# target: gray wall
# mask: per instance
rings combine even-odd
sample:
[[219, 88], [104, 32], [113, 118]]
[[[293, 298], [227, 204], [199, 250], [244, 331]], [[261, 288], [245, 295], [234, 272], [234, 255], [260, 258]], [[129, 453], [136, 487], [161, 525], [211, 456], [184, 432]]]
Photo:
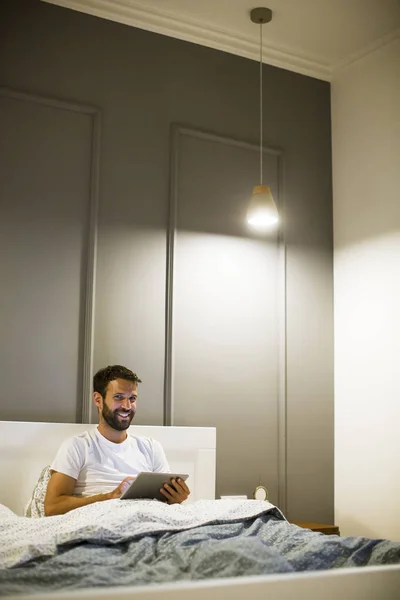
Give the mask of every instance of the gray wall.
[[[278, 410], [282, 399], [279, 387], [281, 341], [284, 337], [280, 319], [284, 311], [280, 281], [284, 270], [276, 229], [262, 235], [251, 233], [246, 223], [247, 200], [253, 183], [259, 176], [258, 148], [229, 139], [180, 128], [174, 137], [172, 169], [175, 174], [172, 192], [176, 228], [174, 249], [171, 372], [171, 421], [178, 425], [215, 425], [217, 429], [217, 494], [245, 494], [251, 497], [258, 483], [267, 484], [271, 502], [282, 506], [284, 502], [278, 450], [280, 444]], [[278, 197], [280, 154], [265, 152], [263, 170], [276, 198]]]
[[[166, 260], [170, 167], [170, 124], [183, 122], [196, 130], [211, 131], [228, 138], [257, 143], [258, 124], [258, 64], [242, 58], [80, 14], [33, 0], [3, 0], [0, 6], [0, 82], [3, 86], [99, 107], [102, 112], [98, 246], [94, 343], [94, 368], [116, 361], [131, 366], [144, 378], [138, 422], [161, 423], [163, 419]], [[332, 230], [329, 84], [269, 66], [265, 66], [265, 145], [283, 149], [285, 159], [284, 182], [286, 259], [287, 514], [290, 519], [333, 521], [333, 395]], [[68, 412], [56, 394], [47, 400], [48, 420], [63, 420]], [[36, 408], [24, 393], [18, 399], [26, 420], [37, 418]], [[238, 425], [246, 411], [246, 384], [240, 388], [235, 413]], [[0, 418], [20, 418], [21, 413], [10, 410], [2, 397]], [[237, 470], [251, 469], [250, 453]], [[69, 412], [76, 410], [76, 398], [71, 398]], [[277, 462], [277, 451], [264, 460]], [[2, 382], [8, 373], [3, 365]], [[253, 470], [254, 481], [260, 475]], [[230, 443], [235, 444], [234, 431]]]
[[1, 412], [2, 419], [68, 421], [74, 421], [81, 416], [80, 399], [83, 381], [84, 315], [87, 242], [90, 217], [90, 185], [92, 130], [92, 115], [65, 109], [62, 104], [45, 105], [30, 96], [4, 94], [0, 89], [0, 199], [1, 213], [0, 230], [1, 330], [0, 354], [1, 378], [4, 383]]

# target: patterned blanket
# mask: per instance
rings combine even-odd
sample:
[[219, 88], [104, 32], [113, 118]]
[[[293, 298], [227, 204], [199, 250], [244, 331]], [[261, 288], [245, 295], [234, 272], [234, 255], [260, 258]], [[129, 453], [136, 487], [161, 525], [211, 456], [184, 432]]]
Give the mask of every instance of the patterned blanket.
[[256, 501], [202, 501], [187, 505], [168, 506], [158, 502], [113, 500], [87, 506], [62, 516], [39, 519], [30, 519], [16, 516], [7, 509], [0, 510], [0, 595], [40, 592], [91, 587], [133, 585], [200, 579], [324, 569], [344, 567], [400, 563], [400, 543], [362, 538], [343, 538], [315, 533], [288, 523], [277, 509], [268, 503]]
[[20, 566], [34, 559], [53, 556], [64, 546], [82, 542], [108, 545], [127, 542], [147, 534], [161, 533], [167, 531], [180, 531], [211, 523], [233, 522], [253, 517], [274, 509], [272, 504], [262, 501], [216, 501], [204, 500], [191, 504], [170, 506], [157, 501], [120, 500], [116, 499], [89, 505], [72, 511], [66, 514], [49, 518], [33, 519], [17, 516], [4, 506], [0, 512], [0, 568]]

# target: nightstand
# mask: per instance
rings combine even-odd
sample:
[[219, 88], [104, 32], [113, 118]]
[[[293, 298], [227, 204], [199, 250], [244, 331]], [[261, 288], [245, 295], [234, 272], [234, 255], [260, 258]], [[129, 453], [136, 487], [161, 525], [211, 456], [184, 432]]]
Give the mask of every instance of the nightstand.
[[323, 524], [312, 522], [290, 522], [302, 528], [309, 529], [316, 532], [320, 532], [326, 535], [335, 535], [340, 536], [339, 527], [334, 525]]

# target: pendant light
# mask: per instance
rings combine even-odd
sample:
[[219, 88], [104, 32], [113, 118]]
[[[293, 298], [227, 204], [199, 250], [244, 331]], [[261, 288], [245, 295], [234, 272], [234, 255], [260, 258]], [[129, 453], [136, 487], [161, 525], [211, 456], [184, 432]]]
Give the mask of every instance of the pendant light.
[[250, 13], [250, 18], [253, 23], [259, 24], [260, 28], [260, 67], [259, 71], [260, 81], [260, 184], [255, 186], [250, 201], [247, 213], [247, 220], [248, 224], [256, 229], [263, 230], [268, 230], [277, 224], [279, 220], [279, 214], [270, 189], [268, 185], [263, 185], [263, 79], [262, 75], [263, 71], [263, 49], [262, 28], [264, 24], [272, 20], [272, 12], [269, 8], [260, 7], [253, 9]]

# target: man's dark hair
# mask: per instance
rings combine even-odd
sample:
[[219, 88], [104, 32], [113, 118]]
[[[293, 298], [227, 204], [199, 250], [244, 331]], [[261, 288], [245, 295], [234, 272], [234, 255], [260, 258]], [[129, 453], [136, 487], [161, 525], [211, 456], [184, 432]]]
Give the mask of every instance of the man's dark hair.
[[101, 369], [93, 376], [93, 384], [94, 392], [98, 392], [104, 400], [106, 393], [109, 382], [117, 379], [121, 379], [137, 383], [142, 383], [137, 374], [123, 366], [119, 365], [113, 365]]

